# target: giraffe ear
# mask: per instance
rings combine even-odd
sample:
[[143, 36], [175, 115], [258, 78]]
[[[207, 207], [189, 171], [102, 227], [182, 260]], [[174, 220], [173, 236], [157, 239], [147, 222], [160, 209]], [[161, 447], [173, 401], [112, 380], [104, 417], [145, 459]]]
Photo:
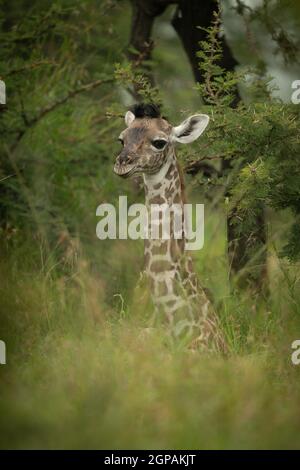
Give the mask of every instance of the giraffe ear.
[[172, 131], [172, 139], [175, 141], [186, 144], [186, 143], [190, 143], [197, 139], [204, 131], [208, 124], [209, 120], [209, 116], [204, 114], [198, 114], [190, 117], [184, 121], [178, 126], [174, 127]]
[[125, 122], [128, 128], [130, 126], [135, 119], [135, 115], [130, 111], [127, 111], [125, 115]]

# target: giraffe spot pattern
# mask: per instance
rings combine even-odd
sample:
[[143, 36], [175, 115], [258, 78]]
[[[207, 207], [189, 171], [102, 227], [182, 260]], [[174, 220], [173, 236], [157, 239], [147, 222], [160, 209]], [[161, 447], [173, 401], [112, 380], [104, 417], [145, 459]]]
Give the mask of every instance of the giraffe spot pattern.
[[[156, 314], [163, 313], [175, 337], [190, 335], [196, 347], [201, 350], [210, 349], [218, 351], [226, 349], [225, 342], [220, 332], [219, 323], [212, 305], [205, 292], [199, 283], [193, 268], [192, 258], [184, 255], [185, 240], [183, 235], [181, 239], [175, 239], [174, 229], [171, 232], [171, 240], [145, 240], [145, 253], [146, 269], [150, 282]], [[171, 163], [162, 181], [147, 185], [146, 196], [146, 203], [148, 210], [151, 204], [184, 204], [183, 183], [178, 170], [175, 153], [171, 157]], [[173, 225], [174, 217], [171, 211], [171, 230]], [[184, 220], [182, 220], [182, 233], [184, 236]]]

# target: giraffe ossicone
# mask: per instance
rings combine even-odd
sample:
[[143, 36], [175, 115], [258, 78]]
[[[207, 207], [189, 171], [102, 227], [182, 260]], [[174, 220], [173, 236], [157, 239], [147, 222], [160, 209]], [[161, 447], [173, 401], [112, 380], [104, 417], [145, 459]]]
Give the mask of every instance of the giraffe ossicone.
[[[163, 315], [167, 320], [172, 335], [177, 338], [184, 338], [192, 344], [206, 351], [226, 351], [226, 344], [213, 306], [205, 290], [200, 283], [194, 271], [191, 257], [186, 254], [186, 222], [183, 209], [179, 230], [183, 233], [180, 238], [174, 229], [174, 213], [171, 211], [170, 237], [166, 239], [149, 238], [144, 240], [144, 267], [146, 275], [149, 280], [156, 316]], [[160, 205], [166, 208], [176, 205], [182, 208], [186, 202], [185, 197], [183, 177], [176, 158], [175, 146], [177, 142], [185, 144], [195, 141], [205, 130], [209, 122], [209, 117], [204, 114], [196, 114], [183, 121], [180, 125], [173, 127], [160, 113], [159, 108], [152, 104], [139, 104], [134, 106], [126, 113], [125, 118], [126, 129], [120, 133], [119, 139], [123, 147], [115, 162], [114, 171], [117, 175], [126, 178], [139, 173], [143, 176], [145, 192], [145, 204], [149, 213], [152, 205]], [[158, 212], [156, 223], [159, 227], [162, 220]]]

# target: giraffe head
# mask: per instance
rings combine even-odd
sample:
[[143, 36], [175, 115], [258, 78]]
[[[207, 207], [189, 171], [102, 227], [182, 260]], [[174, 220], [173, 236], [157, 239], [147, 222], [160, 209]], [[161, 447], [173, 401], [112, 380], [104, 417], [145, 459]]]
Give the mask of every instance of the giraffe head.
[[114, 171], [117, 175], [124, 177], [128, 177], [134, 174], [154, 174], [158, 172], [166, 162], [169, 154], [170, 149], [176, 142], [185, 143], [190, 143], [197, 139], [205, 129], [209, 121], [209, 116], [202, 114], [193, 115], [174, 128], [165, 118], [161, 117], [158, 107], [151, 104], [140, 104], [132, 107], [125, 115], [125, 121], [127, 128], [120, 133], [119, 140], [123, 147], [115, 162]]

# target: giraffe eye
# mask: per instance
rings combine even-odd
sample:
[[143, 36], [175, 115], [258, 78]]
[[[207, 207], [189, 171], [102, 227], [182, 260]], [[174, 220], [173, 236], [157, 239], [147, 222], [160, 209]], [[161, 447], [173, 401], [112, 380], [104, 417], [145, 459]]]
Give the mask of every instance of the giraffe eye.
[[152, 145], [157, 149], [161, 150], [162, 149], [166, 146], [167, 142], [167, 141], [162, 139], [159, 139], [152, 141]]

